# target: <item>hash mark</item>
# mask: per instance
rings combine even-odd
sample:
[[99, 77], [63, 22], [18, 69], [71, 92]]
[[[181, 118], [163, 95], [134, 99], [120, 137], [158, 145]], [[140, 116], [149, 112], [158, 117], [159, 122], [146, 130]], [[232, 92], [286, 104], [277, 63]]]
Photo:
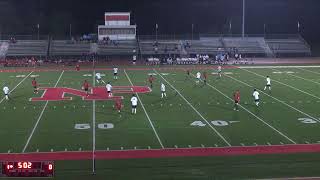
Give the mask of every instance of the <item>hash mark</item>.
[[122, 150], [125, 148], [121, 147], [121, 151]]
[[176, 145], [173, 147], [178, 148], [178, 146]]
[[214, 143], [215, 147], [219, 147], [217, 146], [219, 145], [215, 144]]
[[136, 150], [137, 148], [135, 145], [134, 149]]
[[311, 144], [307, 141], [305, 141], [306, 144]]
[[8, 153], [12, 152], [10, 151], [12, 150], [8, 150]]
[[53, 149], [51, 149], [51, 152], [53, 152]]
[[202, 143], [201, 146], [203, 149], [205, 147]]
[[242, 143], [240, 143], [241, 146], [246, 146]]
[[187, 146], [190, 148], [193, 146], [189, 145]]
[[80, 146], [79, 151], [82, 151], [82, 148]]
[[65, 151], [67, 151], [67, 148], [65, 148]]
[[268, 141], [267, 144], [268, 145], [270, 146], [271, 145]]
[[108, 146], [107, 151], [109, 151], [109, 147]]
[[148, 145], [148, 149], [151, 149], [150, 145], [149, 147]]
[[256, 143], [253, 144], [256, 146], [258, 146], [258, 144]]
[[39, 149], [37, 149], [36, 152], [39, 152]]
[[284, 143], [280, 141], [280, 145], [281, 143], [283, 146]]

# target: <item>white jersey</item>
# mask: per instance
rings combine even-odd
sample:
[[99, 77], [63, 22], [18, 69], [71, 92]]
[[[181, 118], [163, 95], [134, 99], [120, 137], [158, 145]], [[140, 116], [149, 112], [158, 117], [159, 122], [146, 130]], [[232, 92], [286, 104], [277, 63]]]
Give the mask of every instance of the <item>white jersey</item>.
[[198, 79], [202, 78], [201, 77], [201, 73], [199, 72], [197, 72], [196, 77]]
[[255, 100], [259, 100], [259, 92], [258, 91], [254, 91], [253, 95]]
[[221, 72], [221, 66], [218, 66], [218, 72]]
[[9, 94], [9, 89], [6, 85], [3, 89], [4, 94]]
[[113, 68], [114, 75], [115, 74], [119, 73], [118, 72], [118, 68]]
[[107, 84], [106, 87], [107, 91], [111, 91], [112, 89], [112, 85], [111, 84]]
[[136, 55], [133, 56], [133, 61], [136, 61], [137, 57], [136, 59]]
[[96, 73], [96, 77], [97, 79], [101, 79], [101, 74], [100, 73]]
[[269, 77], [265, 80], [267, 80], [267, 85], [271, 85], [271, 79]]
[[137, 106], [138, 101], [137, 96], [136, 98], [135, 96], [131, 98], [132, 107], [133, 106]]
[[162, 82], [161, 87], [161, 91], [164, 92], [166, 91], [166, 88], [164, 84]]

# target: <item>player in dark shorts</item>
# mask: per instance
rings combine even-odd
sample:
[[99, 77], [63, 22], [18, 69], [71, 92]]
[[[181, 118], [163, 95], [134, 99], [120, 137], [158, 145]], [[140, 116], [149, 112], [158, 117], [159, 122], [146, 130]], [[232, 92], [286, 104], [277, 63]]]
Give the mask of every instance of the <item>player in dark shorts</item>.
[[76, 68], [76, 71], [80, 71], [80, 65], [78, 63], [75, 68]]
[[32, 81], [32, 85], [34, 89], [34, 93], [37, 94], [38, 94], [38, 85], [36, 79], [35, 81], [35, 77]]
[[89, 89], [90, 85], [89, 84], [87, 81], [88, 80], [85, 80], [82, 87], [86, 93], [87, 96], [89, 96]]
[[236, 91], [234, 94], [234, 102], [235, 102], [234, 106], [234, 110], [239, 111], [239, 106], [238, 108], [240, 101], [240, 92], [241, 91], [237, 90]]
[[155, 79], [151, 74], [148, 79], [149, 83], [150, 83], [150, 87], [153, 88], [153, 82]]
[[190, 79], [190, 70], [188, 69], [187, 68], [185, 81]]

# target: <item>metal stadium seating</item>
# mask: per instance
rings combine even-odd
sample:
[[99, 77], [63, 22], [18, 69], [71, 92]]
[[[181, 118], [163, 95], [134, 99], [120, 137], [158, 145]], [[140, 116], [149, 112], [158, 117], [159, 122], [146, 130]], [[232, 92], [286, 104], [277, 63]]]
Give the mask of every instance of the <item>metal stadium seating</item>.
[[137, 49], [137, 44], [135, 40], [124, 40], [120, 41], [117, 41], [116, 44], [111, 43], [107, 44], [98, 43], [98, 52], [96, 52], [100, 55], [131, 55], [133, 51], [133, 50]]
[[311, 53], [311, 51], [309, 45], [304, 42], [305, 41], [299, 38], [291, 38], [289, 39], [267, 39], [266, 41], [273, 53], [278, 55], [285, 54], [285, 55], [292, 54], [301, 54], [310, 55]]
[[44, 40], [18, 40], [18, 41], [14, 43], [10, 43], [9, 41], [0, 41], [1, 44], [6, 43], [9, 45], [6, 54], [6, 56], [45, 56], [47, 55], [48, 41]]
[[221, 42], [220, 38], [207, 38], [201, 39], [200, 37], [200, 40], [195, 40], [191, 41], [190, 40], [191, 44], [190, 48], [186, 48], [186, 51], [190, 54], [217, 54], [220, 50], [220, 53], [222, 49], [223, 51], [223, 45]]
[[51, 52], [49, 52], [51, 56], [57, 56], [55, 55], [64, 56], [81, 55], [88, 54], [90, 53], [91, 45], [90, 43], [82, 42], [74, 42], [66, 40], [52, 40], [51, 42], [50, 51]]
[[178, 40], [160, 40], [158, 41], [157, 50], [155, 50], [155, 45], [154, 47], [155, 41], [151, 40], [141, 40], [139, 44], [140, 46], [140, 50], [142, 55], [146, 55], [163, 54], [180, 54], [182, 50], [182, 42]]

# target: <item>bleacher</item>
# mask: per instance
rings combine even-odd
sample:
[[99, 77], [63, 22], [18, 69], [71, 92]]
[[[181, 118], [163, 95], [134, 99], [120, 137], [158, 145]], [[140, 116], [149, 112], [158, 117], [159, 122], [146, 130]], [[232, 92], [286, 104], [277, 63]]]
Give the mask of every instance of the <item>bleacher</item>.
[[258, 55], [258, 54], [262, 55], [266, 54], [265, 46], [266, 46], [264, 39], [265, 38], [259, 37], [261, 38], [251, 37], [246, 37], [244, 38], [240, 37], [236, 37], [230, 38], [226, 37], [228, 38], [223, 38], [224, 45], [226, 49], [229, 49], [236, 48], [237, 52], [243, 54], [254, 54]]
[[133, 51], [137, 49], [137, 44], [135, 40], [122, 40], [120, 41], [116, 41], [116, 43], [107, 43], [109, 44], [98, 43], [98, 54], [101, 55], [131, 55]]
[[216, 54], [222, 50], [223, 50], [223, 45], [220, 40], [220, 38], [205, 38], [201, 39], [200, 37], [200, 40], [194, 40], [190, 41], [191, 46], [189, 47], [191, 48], [186, 48], [186, 50], [188, 53], [189, 54]]
[[90, 50], [91, 44], [86, 42], [75, 42], [67, 40], [52, 40], [51, 43], [50, 48], [50, 52], [49, 52], [51, 56], [76, 56], [88, 54], [90, 53]]
[[146, 55], [163, 54], [180, 54], [182, 49], [181, 45], [181, 41], [177, 40], [159, 40], [156, 47], [155, 45], [155, 41], [153, 40], [141, 40], [139, 46], [140, 44], [140, 50], [142, 55]]
[[13, 43], [10, 42], [6, 40], [2, 40], [0, 43], [2, 44], [4, 43], [9, 45], [6, 54], [6, 56], [45, 56], [47, 55], [48, 41], [44, 40], [18, 40], [17, 42]]
[[299, 38], [292, 38], [288, 39], [266, 39], [266, 41], [273, 53], [279, 55], [291, 55], [289, 54], [295, 55], [300, 54], [309, 55], [311, 54], [311, 50], [308, 44], [305, 43], [305, 41]]

